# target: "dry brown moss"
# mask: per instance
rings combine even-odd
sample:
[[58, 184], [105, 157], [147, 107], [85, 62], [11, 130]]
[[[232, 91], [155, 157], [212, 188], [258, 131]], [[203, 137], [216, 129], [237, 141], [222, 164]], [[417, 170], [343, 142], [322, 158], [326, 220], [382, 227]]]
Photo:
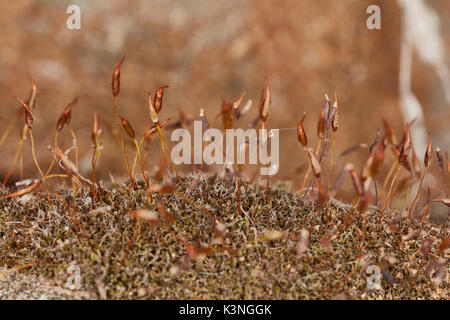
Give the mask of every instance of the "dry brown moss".
[[[386, 217], [381, 224], [376, 223], [380, 213], [371, 210], [368, 215], [368, 229], [363, 263], [358, 263], [361, 236], [358, 230], [361, 226], [361, 218], [356, 214], [353, 227], [348, 227], [340, 234], [336, 231], [347, 208], [335, 204], [331, 209], [332, 221], [327, 227], [314, 203], [304, 203], [292, 194], [277, 188], [270, 190], [270, 205], [264, 202], [264, 188], [254, 184], [242, 183], [242, 214], [238, 216], [236, 189], [237, 182], [203, 175], [196, 185], [193, 177], [184, 177], [178, 189], [214, 213], [219, 223], [225, 225], [228, 235], [222, 245], [211, 231], [212, 223], [211, 218], [175, 194], [156, 195], [156, 201], [163, 200], [166, 208], [177, 220], [175, 228], [180, 236], [198, 246], [213, 247], [215, 251], [202, 260], [185, 265], [186, 246], [174, 236], [172, 224], [160, 216], [161, 225], [154, 227], [143, 221], [135, 222], [127, 213], [137, 208], [148, 208], [156, 210], [156, 203], [149, 205], [143, 185], [129, 197], [116, 183], [105, 187], [106, 197], [92, 212], [89, 190], [81, 189], [76, 199], [76, 217], [81, 226], [77, 237], [74, 226], [74, 219], [59, 198], [54, 197], [51, 205], [47, 199], [45, 193], [0, 201], [0, 261], [22, 263], [38, 261], [36, 265], [20, 271], [53, 279], [56, 285], [63, 287], [68, 279], [67, 267], [72, 264], [79, 266], [82, 278], [82, 289], [95, 297], [121, 298], [180, 299], [267, 299], [368, 298], [423, 299], [448, 298], [448, 271], [439, 285], [433, 282], [434, 271], [426, 275], [424, 269], [434, 260], [440, 258], [446, 271], [448, 257], [439, 257], [438, 247], [444, 232], [440, 226], [403, 219], [397, 223], [398, 233], [389, 232], [388, 223], [393, 217]], [[367, 290], [364, 266], [377, 263], [383, 270], [382, 290], [371, 292]], [[297, 257], [298, 238], [302, 228], [311, 231], [310, 244], [302, 258]], [[263, 239], [265, 230], [278, 230], [283, 232], [283, 237], [271, 241]], [[426, 259], [420, 249], [426, 239], [432, 239], [431, 252]], [[61, 189], [55, 192], [71, 203], [73, 192]], [[402, 236], [419, 229], [421, 233], [414, 239], [402, 241]], [[123, 268], [121, 263], [130, 244], [129, 255]], [[327, 239], [326, 235], [330, 235], [330, 246], [323, 245]], [[138, 229], [136, 241], [129, 241]]]

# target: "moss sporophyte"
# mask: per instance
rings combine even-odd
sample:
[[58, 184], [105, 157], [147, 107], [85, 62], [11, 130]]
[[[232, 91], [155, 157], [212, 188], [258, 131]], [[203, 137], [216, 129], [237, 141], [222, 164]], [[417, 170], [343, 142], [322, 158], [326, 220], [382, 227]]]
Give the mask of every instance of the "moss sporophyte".
[[[244, 299], [373, 298], [449, 298], [447, 273], [449, 239], [447, 214], [442, 221], [431, 221], [430, 207], [448, 208], [448, 178], [450, 171], [448, 154], [437, 147], [434, 162], [431, 137], [421, 165], [420, 156], [415, 154], [410, 132], [413, 121], [406, 124], [399, 139], [387, 121], [383, 120], [385, 131], [377, 130], [374, 142], [354, 142], [338, 154], [341, 106], [335, 94], [333, 104], [326, 94], [319, 111], [316, 134], [309, 133], [305, 113], [299, 110], [300, 120], [295, 128], [268, 128], [273, 93], [268, 80], [264, 82], [258, 109], [246, 130], [236, 127], [240, 119], [250, 113], [252, 100], [244, 102], [245, 92], [232, 101], [223, 101], [215, 118], [210, 123], [202, 107], [197, 119], [187, 117], [181, 110], [177, 121], [160, 120], [167, 85], [160, 86], [154, 93], [142, 91], [143, 100], [148, 99], [148, 110], [142, 105], [142, 114], [150, 118], [145, 123], [129, 122], [125, 107], [119, 115], [118, 97], [120, 92], [121, 68], [126, 66], [122, 57], [112, 74], [113, 115], [117, 122], [116, 127], [97, 111], [93, 114], [91, 172], [85, 168], [71, 116], [84, 107], [82, 99], [75, 98], [65, 107], [56, 123], [54, 143], [47, 147], [53, 159], [46, 171], [42, 170], [38, 151], [44, 148], [32, 128], [40, 125], [36, 113], [37, 86], [32, 79], [28, 100], [17, 99], [21, 107], [0, 138], [0, 149], [19, 118], [24, 116], [16, 152], [2, 183], [6, 186], [18, 164], [20, 177], [12, 188], [0, 187], [0, 265], [12, 266], [0, 273], [0, 278], [26, 270], [55, 280], [58, 285], [67, 281], [67, 269], [75, 263], [86, 291], [103, 298], [202, 298]], [[299, 175], [284, 183], [270, 181], [280, 167], [280, 130], [298, 134], [298, 153], [304, 155]], [[121, 146], [127, 178], [122, 180], [111, 173], [109, 184], [99, 178], [107, 166], [98, 160], [112, 149], [104, 145], [104, 125]], [[36, 177], [24, 177], [24, 153], [29, 135], [31, 155]], [[422, 190], [435, 168], [443, 175], [441, 188]], [[350, 184], [353, 198], [349, 205], [335, 199], [345, 183]], [[360, 168], [344, 159], [354, 152], [366, 152], [366, 160]], [[66, 149], [61, 138], [66, 126], [73, 143]], [[169, 150], [164, 137], [169, 130], [173, 147]], [[189, 164], [193, 172], [178, 171], [182, 164]], [[394, 159], [383, 172], [389, 153]], [[159, 139], [160, 151], [152, 145], [157, 135]], [[53, 180], [70, 182], [69, 186], [60, 183], [56, 189]], [[127, 156], [130, 146], [134, 149], [134, 158]], [[159, 162], [153, 164], [150, 156], [159, 157]], [[415, 197], [409, 195], [416, 185]], [[218, 165], [222, 170], [216, 172], [213, 165]], [[251, 165], [260, 170], [249, 171]], [[368, 278], [377, 280], [369, 285]], [[145, 131], [139, 132], [140, 124]]]

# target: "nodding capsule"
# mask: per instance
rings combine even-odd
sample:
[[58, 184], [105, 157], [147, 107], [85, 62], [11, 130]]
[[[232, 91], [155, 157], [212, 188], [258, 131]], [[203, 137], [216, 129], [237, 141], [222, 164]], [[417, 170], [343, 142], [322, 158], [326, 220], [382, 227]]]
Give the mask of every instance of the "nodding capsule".
[[304, 146], [302, 147], [307, 147], [308, 142], [307, 140], [307, 136], [303, 126], [303, 123], [306, 116], [306, 113], [304, 113], [298, 124], [297, 129], [297, 134], [299, 142]]
[[164, 88], [165, 89], [169, 87], [168, 85], [163, 85], [165, 86], [161, 86], [156, 92], [154, 98], [154, 107], [157, 113], [159, 113], [162, 108], [162, 101], [164, 92]]
[[29, 129], [32, 129], [33, 121], [33, 117], [30, 109], [29, 106], [17, 97], [15, 97], [21, 104], [24, 110], [25, 116], [25, 120], [26, 124]]
[[431, 160], [432, 152], [432, 141], [430, 136], [429, 135], [429, 140], [428, 144], [427, 149], [424, 156], [424, 163], [425, 167], [428, 167]]
[[131, 124], [124, 118], [120, 116], [119, 116], [121, 120], [122, 124], [123, 127], [126, 132], [130, 137], [134, 139], [135, 137], [135, 132]]
[[148, 92], [149, 111], [150, 117], [152, 121], [154, 124], [158, 124], [159, 122], [158, 113], [155, 108], [152, 102], [152, 100], [150, 92]]
[[94, 145], [97, 146], [96, 140], [97, 142], [98, 137], [101, 137], [103, 133], [103, 130], [102, 123], [100, 115], [96, 112], [94, 112], [94, 120], [91, 138]]
[[271, 103], [271, 92], [269, 83], [267, 79], [267, 77], [265, 83], [265, 88], [260, 108], [260, 118], [264, 123], [267, 119], [269, 114]]
[[120, 91], [120, 68], [124, 61], [125, 57], [124, 55], [118, 64], [115, 68], [113, 72], [112, 79], [112, 91], [113, 97], [117, 97]]
[[316, 178], [320, 178], [321, 168], [320, 164], [317, 158], [311, 148], [305, 148], [305, 150], [308, 154], [308, 155], [310, 162], [314, 175]]
[[239, 119], [241, 117], [241, 113], [240, 106], [244, 97], [246, 94], [246, 92], [243, 92], [239, 98], [239, 99], [234, 102], [233, 103], [233, 108], [235, 115], [236, 119]]
[[329, 114], [328, 120], [331, 122], [331, 126], [333, 131], [336, 132], [339, 126], [339, 107], [337, 95], [336, 90], [335, 92], [335, 96], [333, 106]]
[[364, 197], [365, 194], [364, 189], [361, 183], [361, 181], [353, 167], [353, 165], [348, 164], [347, 167], [347, 169], [350, 175], [355, 189], [359, 197]]
[[323, 111], [320, 113], [319, 121], [318, 119], [317, 132], [318, 136], [321, 140], [324, 136], [325, 130], [325, 110], [321, 110]]
[[57, 131], [61, 131], [66, 123], [69, 124], [70, 124], [71, 118], [71, 113], [72, 109], [78, 101], [78, 97], [77, 97], [67, 105], [57, 122], [57, 126], [56, 127]]
[[62, 130], [66, 122], [67, 122], [66, 117], [67, 117], [66, 114], [62, 113], [57, 122], [56, 129], [58, 132]]
[[34, 110], [35, 105], [36, 105], [37, 87], [35, 83], [30, 74], [28, 74], [32, 87], [29, 98], [27, 102], [30, 108], [30, 110]]

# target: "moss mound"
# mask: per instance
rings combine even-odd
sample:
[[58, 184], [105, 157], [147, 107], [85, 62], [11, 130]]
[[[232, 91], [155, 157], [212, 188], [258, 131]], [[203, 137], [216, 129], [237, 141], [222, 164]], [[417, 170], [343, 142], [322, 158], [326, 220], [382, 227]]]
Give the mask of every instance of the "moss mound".
[[[362, 259], [358, 259], [360, 255], [362, 232], [362, 217], [357, 213], [348, 227], [339, 229], [349, 208], [334, 201], [330, 209], [331, 222], [324, 224], [323, 213], [313, 202], [304, 202], [295, 195], [284, 190], [280, 184], [269, 191], [270, 203], [266, 204], [264, 187], [242, 181], [241, 194], [242, 212], [238, 211], [237, 181], [210, 176], [189, 176], [183, 178], [177, 189], [180, 194], [155, 194], [155, 202], [150, 203], [143, 184], [129, 194], [116, 182], [105, 187], [104, 199], [92, 210], [89, 190], [81, 188], [75, 200], [75, 211], [69, 210], [62, 199], [72, 204], [73, 192], [62, 188], [56, 191], [49, 202], [45, 193], [0, 200], [0, 261], [11, 269], [16, 264], [30, 264], [17, 267], [19, 273], [47, 278], [56, 286], [65, 287], [71, 274], [67, 272], [70, 265], [77, 265], [81, 275], [80, 289], [95, 298], [132, 299], [270, 299], [366, 298], [423, 299], [449, 298], [447, 264], [448, 258], [438, 250], [442, 238], [448, 235], [448, 229], [442, 230], [441, 226], [400, 217], [393, 212], [378, 223], [379, 212], [372, 210], [368, 212], [367, 232]], [[381, 290], [368, 290], [367, 285], [368, 265], [377, 265], [382, 272]], [[134, 218], [128, 213], [139, 208], [154, 210], [159, 220], [157, 224]], [[157, 202], [162, 202], [169, 216], [157, 211]], [[215, 221], [199, 207], [205, 207], [215, 215]], [[196, 202], [194, 206], [179, 195], [185, 195]], [[1, 195], [12, 191], [2, 189]]]

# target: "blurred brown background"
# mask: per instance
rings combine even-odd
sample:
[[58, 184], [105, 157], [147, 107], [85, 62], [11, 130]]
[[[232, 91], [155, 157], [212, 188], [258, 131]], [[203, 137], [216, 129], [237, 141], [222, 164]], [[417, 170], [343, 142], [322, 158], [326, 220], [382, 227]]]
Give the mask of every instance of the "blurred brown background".
[[[355, 0], [335, 1], [206, 1], [200, 0], [178, 1], [163, 0], [109, 1], [50, 1], [2, 0], [0, 16], [0, 112], [2, 132], [19, 107], [13, 96], [27, 98], [30, 88], [27, 72], [32, 75], [39, 89], [34, 131], [37, 142], [37, 152], [43, 167], [47, 168], [51, 157], [45, 146], [53, 142], [56, 121], [64, 107], [77, 95], [81, 98], [72, 115], [72, 124], [80, 141], [82, 170], [87, 174], [90, 169], [91, 144], [90, 137], [94, 109], [105, 119], [114, 123], [110, 82], [113, 68], [125, 53], [126, 59], [121, 71], [121, 91], [119, 97], [119, 112], [131, 122], [141, 137], [148, 119], [146, 89], [154, 90], [165, 83], [171, 86], [166, 91], [162, 118], [177, 119], [177, 108], [183, 110], [188, 116], [197, 117], [199, 108], [204, 107], [209, 121], [218, 113], [222, 100], [235, 101], [244, 90], [254, 103], [253, 108], [237, 125], [244, 127], [254, 118], [265, 75], [270, 80], [272, 91], [272, 108], [268, 123], [269, 128], [294, 128], [303, 112], [307, 111], [306, 129], [314, 146], [317, 117], [323, 105], [325, 92], [332, 96], [337, 90], [342, 113], [337, 145], [338, 152], [355, 143], [372, 141], [378, 128], [382, 129], [381, 117], [385, 117], [399, 133], [404, 123], [399, 104], [399, 67], [402, 30], [402, 10], [396, 1]], [[435, 143], [445, 150], [450, 148], [449, 131], [450, 109], [444, 93], [445, 89], [432, 66], [422, 61], [413, 53], [411, 89], [424, 108], [426, 129], [431, 133]], [[296, 169], [306, 161], [304, 153], [299, 147], [294, 129], [280, 133], [280, 171], [274, 179], [299, 180]], [[125, 173], [119, 145], [105, 131], [105, 146], [99, 166], [100, 175], [107, 178], [108, 172]], [[446, 52], [445, 63], [450, 66], [450, 1], [424, 1], [439, 17], [439, 37]], [[22, 122], [19, 122], [1, 150], [0, 175], [2, 180], [13, 158]], [[366, 7], [375, 3], [381, 7], [381, 30], [367, 30], [366, 25]], [[81, 30], [67, 30], [66, 25], [66, 8], [73, 3], [81, 7]], [[27, 146], [25, 153], [26, 177], [37, 175]], [[359, 152], [348, 157], [358, 168], [366, 160], [367, 152]], [[70, 144], [70, 136], [65, 129], [61, 143]], [[159, 153], [159, 143], [155, 141], [152, 149]], [[13, 180], [19, 176], [16, 169]]]

